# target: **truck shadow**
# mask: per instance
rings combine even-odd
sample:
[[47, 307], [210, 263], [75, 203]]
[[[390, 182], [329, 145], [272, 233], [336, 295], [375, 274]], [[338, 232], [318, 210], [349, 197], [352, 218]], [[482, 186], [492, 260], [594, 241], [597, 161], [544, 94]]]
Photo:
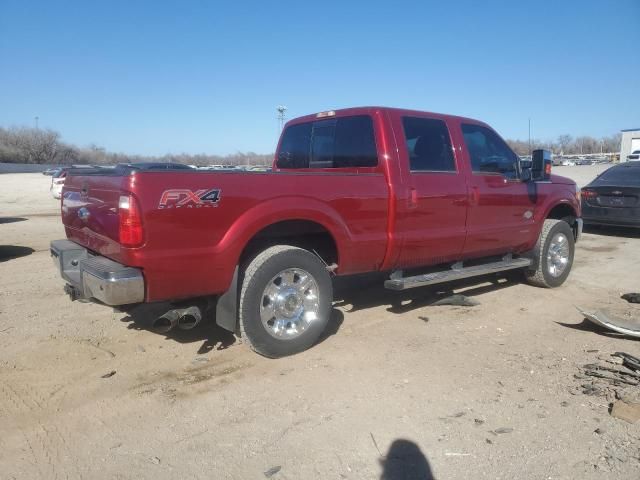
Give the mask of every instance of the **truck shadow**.
[[[160, 333], [153, 329], [153, 324], [156, 318], [169, 309], [168, 304], [143, 304], [128, 312], [121, 318], [121, 322], [128, 323], [127, 328], [132, 330], [147, 331], [160, 335], [164, 335], [166, 339], [182, 343], [191, 343], [202, 342], [196, 353], [201, 354], [206, 354], [210, 352], [224, 350], [235, 344], [239, 343], [238, 338], [233, 333], [218, 326], [215, 320], [215, 309], [209, 309], [203, 317], [201, 322], [196, 327], [189, 330], [183, 330], [177, 327], [164, 333]], [[327, 327], [316, 344], [321, 343], [337, 333], [344, 320], [344, 313], [333, 307]]]
[[[504, 272], [430, 287], [425, 287], [404, 291], [392, 291], [384, 288], [384, 281], [389, 275], [379, 273], [335, 278], [334, 283], [334, 302], [328, 325], [317, 343], [322, 343], [338, 332], [344, 321], [344, 314], [387, 305], [387, 312], [401, 314], [430, 305], [463, 289], [464, 296], [471, 297], [513, 286], [521, 282], [521, 275], [513, 272]], [[150, 331], [159, 335], [164, 335], [166, 339], [182, 343], [200, 343], [197, 354], [206, 354], [210, 352], [224, 350], [239, 342], [234, 334], [218, 326], [215, 321], [215, 308], [208, 309], [199, 325], [189, 330], [183, 330], [177, 327], [165, 333], [160, 333], [153, 329], [153, 323], [157, 317], [169, 309], [168, 304], [143, 304], [128, 312], [120, 320], [127, 324], [129, 329]]]
[[423, 287], [402, 291], [394, 291], [385, 289], [383, 283], [388, 276], [380, 274], [349, 277], [335, 280], [334, 307], [344, 308], [347, 313], [387, 305], [387, 312], [401, 314], [430, 305], [456, 293], [460, 293], [467, 297], [472, 297], [520, 284], [522, 279], [520, 272], [503, 272], [498, 274], [494, 274], [446, 283], [429, 287]]

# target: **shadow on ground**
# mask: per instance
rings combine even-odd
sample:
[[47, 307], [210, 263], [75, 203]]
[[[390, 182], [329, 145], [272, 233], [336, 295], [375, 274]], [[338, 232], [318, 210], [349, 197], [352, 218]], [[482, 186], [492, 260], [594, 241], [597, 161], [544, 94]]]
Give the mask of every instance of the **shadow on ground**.
[[[138, 306], [127, 312], [121, 321], [129, 324], [126, 328], [137, 330], [146, 330], [159, 335], [164, 335], [167, 339], [182, 343], [191, 343], [202, 342], [196, 354], [205, 354], [215, 350], [223, 350], [235, 344], [238, 339], [234, 334], [218, 326], [215, 321], [215, 307], [206, 311], [201, 322], [195, 328], [188, 330], [182, 330], [178, 326], [168, 332], [160, 333], [154, 330], [153, 325], [154, 321], [168, 310], [175, 308], [166, 303], [159, 304], [145, 304]], [[327, 327], [317, 343], [321, 343], [337, 333], [344, 320], [344, 314], [337, 309], [333, 309]]]
[[402, 291], [393, 291], [384, 288], [384, 281], [389, 275], [373, 274], [335, 279], [334, 293], [335, 307], [344, 307], [346, 312], [350, 312], [388, 305], [387, 311], [392, 313], [401, 314], [430, 305], [455, 293], [460, 293], [468, 297], [472, 297], [520, 284], [522, 280], [522, 272], [503, 272], [503, 273], [478, 277], [427, 287], [423, 287]]
[[32, 254], [35, 250], [29, 247], [9, 245], [0, 246], [0, 262], [3, 262], [22, 257]]
[[582, 231], [585, 233], [604, 236], [611, 236], [627, 238], [640, 238], [640, 228], [612, 227], [607, 226], [585, 225]]
[[[317, 343], [322, 343], [338, 332], [344, 321], [344, 311], [348, 313], [387, 305], [387, 312], [400, 314], [430, 305], [455, 293], [461, 293], [468, 297], [472, 297], [516, 285], [521, 282], [521, 272], [505, 272], [501, 274], [496, 274], [453, 282], [446, 284], [403, 291], [392, 291], [384, 288], [384, 281], [389, 275], [379, 273], [335, 278], [334, 283], [334, 305], [327, 327]], [[215, 307], [209, 308], [205, 314], [201, 323], [191, 330], [183, 330], [177, 327], [165, 333], [160, 333], [154, 330], [153, 325], [154, 321], [172, 307], [166, 303], [140, 305], [127, 312], [121, 321], [127, 323], [129, 329], [145, 330], [164, 336], [168, 339], [181, 343], [191, 343], [202, 342], [196, 353], [203, 354], [216, 350], [223, 350], [236, 343], [237, 339], [234, 334], [218, 326], [215, 321]]]
[[27, 219], [28, 218], [20, 217], [0, 217], [0, 224], [5, 224], [19, 222], [26, 221]]
[[387, 454], [380, 461], [383, 471], [379, 480], [433, 480], [434, 478], [428, 461], [426, 457], [422, 452], [418, 445], [411, 441], [403, 439], [396, 439], [391, 445]]

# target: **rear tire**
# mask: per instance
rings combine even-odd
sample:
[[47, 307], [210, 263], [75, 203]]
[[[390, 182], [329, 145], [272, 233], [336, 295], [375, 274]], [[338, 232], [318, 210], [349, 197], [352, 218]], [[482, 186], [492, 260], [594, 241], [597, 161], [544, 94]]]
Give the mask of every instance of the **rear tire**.
[[544, 221], [543, 227], [535, 247], [528, 255], [533, 261], [531, 268], [525, 271], [525, 276], [528, 283], [535, 286], [547, 288], [553, 288], [562, 285], [567, 278], [571, 270], [574, 258], [575, 245], [572, 227], [566, 221], [548, 219]]
[[239, 313], [239, 324], [241, 335], [257, 353], [270, 358], [278, 358], [301, 352], [314, 345], [327, 326], [331, 310], [333, 296], [331, 279], [324, 263], [315, 255], [304, 249], [283, 245], [268, 248], [255, 257], [245, 269], [240, 296]]

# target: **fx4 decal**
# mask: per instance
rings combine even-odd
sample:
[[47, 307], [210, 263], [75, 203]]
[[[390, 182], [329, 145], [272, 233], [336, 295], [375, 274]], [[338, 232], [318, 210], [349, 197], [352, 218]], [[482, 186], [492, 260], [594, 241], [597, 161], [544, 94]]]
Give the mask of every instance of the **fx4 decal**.
[[194, 191], [186, 189], [172, 189], [163, 191], [158, 207], [159, 209], [172, 208], [192, 208], [217, 207], [220, 200], [221, 193], [221, 189], [212, 189], [210, 190], [202, 189]]

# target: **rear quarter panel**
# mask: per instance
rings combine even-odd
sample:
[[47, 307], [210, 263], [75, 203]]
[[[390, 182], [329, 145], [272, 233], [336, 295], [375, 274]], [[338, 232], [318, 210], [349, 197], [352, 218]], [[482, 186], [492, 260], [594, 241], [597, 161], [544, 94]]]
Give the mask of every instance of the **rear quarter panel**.
[[[301, 219], [314, 221], [322, 225], [331, 233], [338, 247], [340, 274], [374, 271], [382, 262], [386, 246], [388, 190], [383, 174], [294, 173], [140, 172], [133, 175], [130, 187], [142, 207], [146, 243], [138, 249], [120, 249], [117, 259], [128, 265], [142, 267], [148, 284], [147, 301], [220, 293], [227, 290], [242, 251], [251, 238], [262, 229], [279, 221]], [[164, 190], [182, 188], [194, 191], [200, 189], [221, 189], [220, 200], [215, 207], [191, 208], [159, 208], [159, 202]]]

